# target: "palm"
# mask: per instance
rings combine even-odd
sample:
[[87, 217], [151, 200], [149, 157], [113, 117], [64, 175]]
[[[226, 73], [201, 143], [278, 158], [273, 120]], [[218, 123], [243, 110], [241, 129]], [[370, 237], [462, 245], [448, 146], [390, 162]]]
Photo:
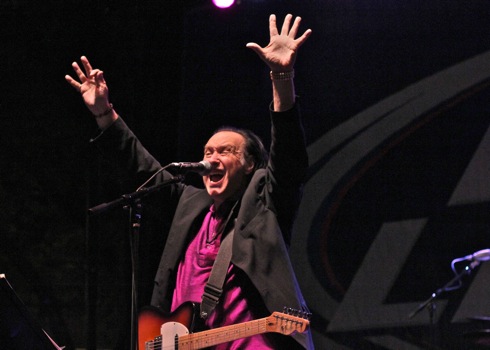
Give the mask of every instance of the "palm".
[[268, 62], [270, 67], [274, 69], [278, 69], [291, 68], [291, 70], [294, 65], [298, 46], [296, 42], [287, 36], [282, 36], [278, 35], [271, 38], [271, 42], [264, 48], [263, 53], [263, 59]]
[[98, 101], [106, 99], [107, 93], [107, 87], [105, 83], [101, 84], [97, 84], [95, 77], [89, 77], [82, 83], [80, 87], [80, 91], [85, 102], [88, 106], [92, 106], [96, 105]]

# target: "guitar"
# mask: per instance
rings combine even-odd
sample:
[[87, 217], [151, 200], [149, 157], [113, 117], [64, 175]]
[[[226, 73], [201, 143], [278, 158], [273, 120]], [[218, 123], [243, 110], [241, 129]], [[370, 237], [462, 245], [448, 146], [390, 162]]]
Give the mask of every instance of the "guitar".
[[140, 312], [138, 319], [138, 340], [139, 350], [172, 350], [201, 349], [223, 343], [264, 333], [273, 332], [289, 335], [295, 332], [303, 333], [310, 324], [307, 318], [311, 314], [291, 309], [285, 308], [284, 312], [274, 312], [268, 317], [233, 325], [217, 328], [195, 333], [189, 333], [188, 327], [192, 326], [195, 313], [195, 304], [189, 302], [183, 304], [171, 314], [166, 314], [154, 307], [147, 307]]

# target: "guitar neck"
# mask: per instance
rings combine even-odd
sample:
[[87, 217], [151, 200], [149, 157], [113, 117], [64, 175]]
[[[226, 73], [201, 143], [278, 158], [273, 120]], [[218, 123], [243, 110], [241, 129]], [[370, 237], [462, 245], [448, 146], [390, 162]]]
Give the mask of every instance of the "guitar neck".
[[179, 336], [178, 341], [178, 349], [181, 350], [202, 349], [219, 344], [268, 332], [267, 323], [267, 318], [264, 318], [235, 325], [232, 325], [206, 331]]

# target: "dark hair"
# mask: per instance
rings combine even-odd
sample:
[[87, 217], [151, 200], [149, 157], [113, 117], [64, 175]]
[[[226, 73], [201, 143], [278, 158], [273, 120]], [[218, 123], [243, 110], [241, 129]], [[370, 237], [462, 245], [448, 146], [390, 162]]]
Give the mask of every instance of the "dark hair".
[[223, 131], [229, 131], [237, 133], [243, 136], [246, 141], [245, 146], [245, 157], [247, 161], [254, 161], [254, 166], [253, 173], [258, 169], [267, 167], [268, 157], [268, 153], [263, 144], [262, 140], [253, 132], [247, 129], [238, 128], [230, 126], [223, 126], [214, 131], [213, 135]]

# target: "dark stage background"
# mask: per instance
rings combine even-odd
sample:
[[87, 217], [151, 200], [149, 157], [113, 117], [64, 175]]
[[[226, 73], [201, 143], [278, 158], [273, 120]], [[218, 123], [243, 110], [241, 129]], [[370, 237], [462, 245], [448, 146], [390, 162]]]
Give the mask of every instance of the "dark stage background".
[[[228, 10], [219, 10], [206, 1], [0, 0], [0, 220], [0, 268], [37, 320], [60, 345], [72, 348], [124, 349], [129, 346], [130, 273], [127, 213], [119, 209], [87, 219], [87, 208], [131, 190], [89, 146], [88, 140], [96, 134], [95, 124], [78, 95], [64, 80], [64, 74], [72, 74], [71, 63], [83, 54], [105, 74], [114, 106], [160, 163], [200, 160], [203, 145], [214, 128], [227, 124], [253, 129], [269, 143], [268, 105], [272, 97], [267, 68], [245, 44], [252, 40], [264, 46], [268, 41], [268, 16], [274, 12], [281, 22], [287, 12], [303, 17], [302, 31], [310, 27], [314, 33], [300, 51], [295, 78], [308, 139], [311, 168], [298, 218], [291, 253], [298, 277], [313, 313], [312, 328], [318, 349], [475, 349], [476, 345], [468, 332], [490, 326], [470, 320], [478, 316], [490, 316], [489, 268], [483, 263], [463, 279], [463, 288], [438, 296], [433, 318], [425, 308], [410, 320], [407, 316], [454, 276], [450, 264], [453, 259], [489, 247], [490, 109], [490, 1], [384, 1], [244, 0]], [[149, 303], [153, 276], [165, 236], [160, 215], [146, 207], [141, 237], [140, 306]], [[463, 261], [456, 266], [459, 272], [467, 265]], [[199, 179], [190, 177], [188, 181], [199, 185]]]

